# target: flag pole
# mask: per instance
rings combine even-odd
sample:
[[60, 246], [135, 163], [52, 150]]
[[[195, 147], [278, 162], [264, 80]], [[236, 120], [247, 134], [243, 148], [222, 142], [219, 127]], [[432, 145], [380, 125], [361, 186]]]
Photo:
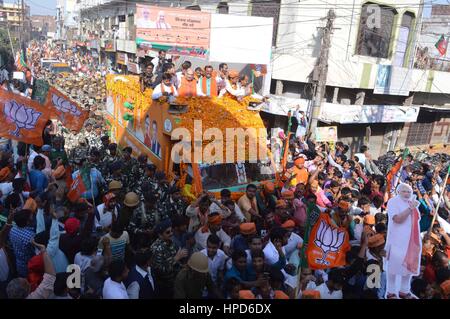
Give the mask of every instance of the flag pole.
[[405, 149], [402, 156], [402, 163], [400, 167], [400, 168], [396, 174], [396, 178], [394, 186], [392, 191], [396, 192], [395, 191], [400, 180], [402, 170], [403, 170], [406, 157], [409, 153], [409, 149], [407, 148], [405, 148]]
[[446, 187], [450, 172], [450, 167], [449, 165], [447, 172], [447, 173], [443, 182], [443, 186], [441, 190], [440, 191], [440, 195], [437, 203], [434, 209], [434, 212], [431, 224], [429, 229], [427, 235], [430, 236], [434, 223], [436, 219], [437, 213], [438, 215], [438, 210], [440, 206], [441, 201], [442, 201], [445, 188]]

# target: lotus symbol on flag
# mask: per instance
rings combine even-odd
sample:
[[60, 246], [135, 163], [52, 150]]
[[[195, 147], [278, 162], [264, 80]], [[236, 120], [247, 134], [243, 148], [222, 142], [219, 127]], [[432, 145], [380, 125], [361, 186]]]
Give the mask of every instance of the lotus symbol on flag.
[[76, 105], [73, 104], [69, 101], [55, 94], [52, 94], [52, 102], [56, 109], [64, 113], [69, 113], [75, 116], [80, 116], [81, 112], [77, 109]]
[[25, 129], [30, 130], [34, 129], [38, 120], [42, 113], [36, 111], [32, 108], [25, 107], [24, 105], [20, 104], [13, 100], [12, 100], [5, 103], [4, 109], [4, 113], [6, 117], [10, 122], [14, 123], [16, 127], [14, 131], [10, 131], [10, 134], [18, 137], [21, 129]]
[[314, 243], [318, 247], [322, 250], [323, 254], [321, 259], [315, 259], [318, 264], [330, 265], [330, 263], [326, 261], [327, 255], [331, 252], [337, 252], [344, 242], [345, 236], [345, 231], [340, 231], [336, 228], [332, 228], [329, 224], [322, 220], [319, 226]]

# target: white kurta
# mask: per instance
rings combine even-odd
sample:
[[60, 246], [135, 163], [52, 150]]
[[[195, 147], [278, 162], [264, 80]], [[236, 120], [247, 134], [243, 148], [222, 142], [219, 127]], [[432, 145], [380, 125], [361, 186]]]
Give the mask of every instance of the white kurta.
[[[404, 200], [398, 195], [388, 201], [387, 208], [388, 220], [389, 220], [385, 250], [386, 250], [386, 268], [388, 274], [399, 275], [403, 276], [408, 275], [418, 275], [420, 268], [420, 261], [417, 271], [414, 273], [410, 272], [403, 264], [406, 254], [407, 254], [412, 227], [412, 215], [409, 215], [403, 223], [396, 223], [393, 221], [393, 217], [403, 212], [409, 207], [408, 202]], [[417, 229], [420, 229], [419, 224]], [[420, 221], [420, 214], [419, 219]]]

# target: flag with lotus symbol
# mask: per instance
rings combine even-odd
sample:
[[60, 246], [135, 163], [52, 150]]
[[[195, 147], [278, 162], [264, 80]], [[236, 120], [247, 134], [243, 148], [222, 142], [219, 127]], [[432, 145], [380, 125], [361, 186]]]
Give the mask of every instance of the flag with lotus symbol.
[[84, 110], [75, 102], [54, 87], [51, 87], [48, 91], [46, 107], [50, 110], [52, 116], [56, 117], [66, 128], [79, 132], [83, 126], [89, 115], [88, 111]]
[[349, 235], [346, 229], [342, 227], [335, 227], [332, 223], [330, 215], [325, 213], [321, 213], [317, 222], [312, 229], [309, 239], [308, 246], [306, 253], [308, 264], [311, 269], [323, 269], [344, 266], [346, 263], [346, 253], [350, 250]]
[[50, 112], [35, 101], [17, 94], [4, 90], [0, 89], [0, 120], [2, 124], [0, 126], [0, 136], [5, 138], [24, 142], [28, 144], [32, 144], [40, 146], [43, 145], [43, 141], [42, 136], [48, 120], [50, 119]]

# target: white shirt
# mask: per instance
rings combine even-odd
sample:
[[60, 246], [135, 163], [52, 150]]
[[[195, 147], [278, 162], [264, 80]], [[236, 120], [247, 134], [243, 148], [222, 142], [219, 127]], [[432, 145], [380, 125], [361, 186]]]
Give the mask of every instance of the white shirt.
[[[139, 299], [140, 286], [139, 285], [137, 281], [133, 281], [128, 287], [127, 292], [129, 299]], [[137, 272], [142, 276], [145, 278], [148, 274], [148, 278], [151, 285], [154, 290], [154, 280], [151, 273], [151, 268], [149, 267], [147, 271], [136, 265], [135, 267]]]
[[[205, 249], [207, 246], [207, 239], [211, 233], [210, 231], [203, 233], [201, 228], [196, 232], [195, 236], [195, 240], [197, 244], [200, 249]], [[216, 232], [216, 234], [220, 239], [222, 242], [224, 246], [230, 247], [231, 245], [231, 238], [222, 230], [224, 229], [220, 229], [220, 230]]]
[[103, 294], [103, 299], [129, 299], [129, 297], [126, 289], [123, 283], [118, 283], [114, 281], [110, 278], [108, 278], [104, 283], [102, 294]]
[[181, 71], [177, 71], [179, 72], [176, 72], [177, 81], [178, 85], [178, 89], [181, 84], [182, 77], [184, 77], [184, 76]]
[[12, 192], [13, 192], [13, 189], [12, 182], [8, 182], [4, 183], [0, 183], [0, 190], [2, 193], [2, 195], [1, 200], [4, 201], [8, 195]]
[[343, 298], [342, 294], [342, 290], [330, 292], [330, 291], [327, 286], [326, 283], [322, 283], [321, 285], [317, 286], [316, 285], [313, 281], [310, 281], [307, 285], [307, 290], [316, 290], [320, 292], [320, 298], [323, 299], [341, 299]]
[[355, 153], [357, 154], [353, 154], [358, 157], [359, 163], [366, 165], [365, 164], [366, 158], [364, 154], [362, 153]]
[[286, 258], [289, 259], [290, 255], [297, 249], [298, 245], [303, 243], [303, 239], [297, 234], [293, 232], [292, 232], [288, 240], [288, 242], [284, 247], [284, 248], [286, 252]]
[[[216, 203], [212, 203], [209, 208], [210, 212], [220, 212], [223, 218], [227, 218], [229, 216], [224, 216], [223, 211]], [[238, 205], [235, 203], [234, 202], [235, 208], [234, 206], [236, 216], [238, 217], [241, 222], [245, 221], [245, 217], [242, 212]]]
[[33, 168], [33, 164], [35, 157], [39, 155], [36, 151], [32, 150], [31, 150], [27, 165], [28, 165], [28, 169], [30, 172]]
[[224, 96], [226, 92], [227, 92], [237, 97], [241, 97], [245, 96], [245, 88], [241, 87], [238, 83], [237, 85], [237, 89], [233, 89], [233, 88], [229, 80], [227, 80], [226, 83], [225, 89], [222, 89], [220, 92], [219, 97], [220, 97]]
[[[112, 223], [112, 216], [113, 212], [111, 211], [106, 211], [105, 213], [105, 205], [104, 203], [102, 204], [97, 206], [97, 209], [100, 217], [99, 221], [96, 216], [95, 221], [95, 227], [109, 227]], [[116, 217], [118, 216], [117, 207], [115, 207], [114, 210], [114, 214]]]
[[218, 249], [216, 254], [213, 259], [209, 258], [208, 256], [207, 249], [202, 249], [201, 253], [208, 257], [208, 266], [209, 272], [213, 281], [217, 284], [218, 271], [223, 271], [225, 267], [225, 263], [228, 257], [227, 256], [221, 249]]
[[[161, 82], [161, 83], [157, 85], [153, 91], [152, 95], [152, 99], [156, 100], [163, 96], [162, 87], [163, 85], [164, 87], [164, 92], [168, 92], [170, 96], [172, 91], [172, 90], [170, 86], [166, 86], [165, 84]], [[178, 96], [177, 88], [174, 86], [173, 85], [173, 90], [174, 94], [173, 95], [174, 97]]]
[[[271, 266], [279, 261], [279, 257], [280, 257], [278, 252], [273, 244], [271, 240], [269, 240], [269, 241], [263, 250], [265, 259], [265, 263]], [[285, 247], [282, 247], [283, 253], [286, 255]]]
[[75, 255], [74, 262], [75, 264], [79, 266], [80, 266], [81, 272], [84, 273], [90, 265], [93, 256], [89, 256], [83, 255], [79, 252]]

